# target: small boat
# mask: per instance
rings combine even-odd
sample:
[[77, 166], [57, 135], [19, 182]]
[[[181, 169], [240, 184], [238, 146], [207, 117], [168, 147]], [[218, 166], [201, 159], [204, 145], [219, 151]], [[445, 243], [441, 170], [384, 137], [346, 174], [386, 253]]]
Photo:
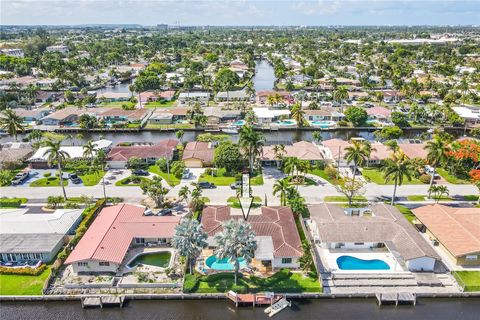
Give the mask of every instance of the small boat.
[[288, 301], [284, 298], [283, 298], [271, 306], [265, 309], [264, 312], [266, 314], [270, 317], [272, 317], [283, 310], [284, 309], [288, 307], [291, 307], [291, 302]]
[[233, 126], [229, 126], [222, 128], [222, 132], [229, 134], [238, 134], [238, 131], [237, 127]]

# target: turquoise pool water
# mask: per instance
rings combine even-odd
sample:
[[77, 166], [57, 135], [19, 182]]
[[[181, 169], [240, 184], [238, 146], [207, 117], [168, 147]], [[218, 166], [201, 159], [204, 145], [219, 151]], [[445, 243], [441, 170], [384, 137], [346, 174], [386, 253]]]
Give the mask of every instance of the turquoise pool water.
[[[234, 266], [233, 263], [229, 262], [229, 258], [219, 259], [214, 255], [208, 257], [205, 261], [206, 266], [212, 269], [217, 270], [223, 270], [225, 271], [234, 270]], [[247, 265], [246, 261], [242, 258], [239, 259], [240, 263], [240, 269], [246, 266]]]
[[296, 125], [296, 121], [294, 120], [283, 120], [278, 122], [277, 123], [277, 124], [282, 125], [288, 126], [295, 125]]
[[234, 124], [232, 125], [241, 126], [245, 125], [245, 121], [243, 120], [239, 120], [232, 123]]
[[390, 268], [388, 264], [382, 260], [376, 259], [369, 260], [365, 260], [350, 256], [345, 255], [337, 258], [336, 262], [340, 270], [389, 270]]
[[310, 124], [313, 126], [318, 126], [322, 128], [329, 128], [335, 125], [335, 122], [331, 121], [310, 121]]

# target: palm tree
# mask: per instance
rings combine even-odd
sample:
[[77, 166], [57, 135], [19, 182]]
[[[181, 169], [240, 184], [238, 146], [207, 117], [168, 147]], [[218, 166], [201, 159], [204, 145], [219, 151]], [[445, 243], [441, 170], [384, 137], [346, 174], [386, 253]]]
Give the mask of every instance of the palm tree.
[[443, 185], [434, 185], [429, 188], [429, 193], [433, 193], [434, 196], [432, 197], [434, 198], [436, 203], [438, 203], [443, 196], [447, 196], [449, 195], [449, 191], [447, 186]]
[[348, 91], [346, 87], [342, 86], [339, 86], [333, 93], [333, 99], [340, 104], [341, 110], [342, 114], [343, 112], [343, 101], [347, 99], [348, 99]]
[[215, 240], [217, 244], [217, 248], [215, 250], [215, 255], [220, 259], [228, 259], [233, 264], [235, 272], [235, 284], [237, 284], [237, 277], [240, 266], [240, 262], [242, 258], [248, 263], [252, 262], [257, 245], [255, 238], [255, 233], [250, 224], [242, 220], [228, 220], [221, 225], [223, 230], [215, 235]]
[[175, 233], [172, 239], [172, 246], [178, 250], [180, 255], [186, 257], [190, 264], [190, 274], [194, 273], [193, 272], [193, 258], [201, 253], [201, 250], [207, 246], [206, 240], [208, 236], [203, 230], [201, 224], [197, 220], [189, 219], [182, 219], [180, 223], [175, 227]]
[[93, 161], [96, 150], [96, 146], [91, 139], [83, 146], [83, 156], [90, 160], [91, 162]]
[[395, 201], [397, 186], [402, 186], [404, 177], [407, 177], [408, 180], [411, 181], [412, 169], [411, 164], [407, 156], [401, 151], [393, 154], [391, 159], [386, 159], [383, 165], [382, 171], [383, 171], [386, 184], [387, 182], [394, 180], [394, 189], [392, 198], [391, 205], [394, 205]]
[[284, 157], [286, 153], [285, 149], [285, 145], [281, 144], [273, 146], [273, 150], [277, 164], [277, 168], [280, 168], [280, 164], [283, 160], [283, 156]]
[[177, 132], [176, 130], [175, 136], [176, 134], [176, 138], [180, 140], [181, 143], [184, 135], [184, 131], [182, 130], [178, 130]]
[[319, 131], [315, 131], [312, 133], [312, 137], [315, 142], [320, 143], [323, 139], [321, 135], [321, 132]]
[[370, 156], [372, 149], [370, 144], [368, 141], [360, 140], [352, 140], [352, 144], [345, 148], [346, 153], [345, 154], [345, 160], [349, 163], [353, 162], [354, 164], [353, 176], [353, 180], [355, 180], [356, 173], [359, 166], [363, 166], [364, 164]]
[[305, 120], [304, 117], [305, 113], [302, 109], [300, 104], [296, 104], [292, 106], [291, 111], [291, 115], [293, 119], [297, 122], [297, 126], [300, 127], [301, 127], [305, 124]]
[[254, 168], [257, 157], [261, 154], [264, 143], [264, 137], [262, 133], [255, 131], [250, 125], [246, 125], [241, 128], [239, 139], [239, 145], [245, 155], [248, 159], [249, 163], [249, 170], [252, 175]]
[[57, 141], [47, 140], [45, 143], [46, 150], [43, 155], [47, 157], [49, 164], [55, 163], [56, 161], [59, 173], [60, 184], [62, 188], [64, 199], [67, 200], [65, 188], [63, 181], [63, 177], [62, 166], [63, 162], [70, 157], [68, 153], [61, 149], [61, 141]]
[[[447, 159], [446, 155], [450, 148], [447, 142], [438, 135], [432, 140], [427, 142], [425, 148], [427, 150], [427, 154], [426, 158], [427, 162], [431, 165], [433, 169], [431, 173], [431, 177], [430, 181], [429, 190], [430, 190], [433, 185], [434, 178], [436, 170], [436, 168], [440, 165]], [[429, 191], [429, 198], [431, 198], [431, 192]]]
[[288, 179], [282, 179], [276, 181], [273, 187], [273, 195], [281, 194], [280, 195], [281, 206], [282, 205], [286, 205], [287, 201], [287, 196], [290, 189], [292, 189], [292, 188], [287, 180]]
[[191, 192], [186, 184], [185, 186], [181, 187], [178, 193], [179, 198], [186, 201], [188, 204], [188, 198], [191, 193]]
[[0, 128], [6, 131], [10, 136], [14, 136], [16, 141], [17, 140], [17, 136], [19, 131], [23, 131], [24, 127], [22, 118], [15, 113], [11, 108], [6, 108], [0, 115]]
[[293, 179], [295, 175], [295, 171], [297, 170], [299, 163], [299, 159], [295, 157], [289, 157], [285, 159], [283, 166], [284, 168], [284, 172], [291, 176], [292, 178]]

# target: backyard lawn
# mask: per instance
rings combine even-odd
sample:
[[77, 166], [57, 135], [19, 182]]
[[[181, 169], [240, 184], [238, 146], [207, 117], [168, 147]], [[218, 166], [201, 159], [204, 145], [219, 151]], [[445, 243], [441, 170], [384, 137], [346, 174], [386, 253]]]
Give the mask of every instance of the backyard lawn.
[[[199, 182], [204, 182], [204, 181], [208, 182], [213, 183], [218, 186], [228, 186], [235, 182], [237, 177], [233, 176], [229, 176], [226, 172], [224, 168], [218, 168], [220, 169], [216, 169], [216, 176], [214, 176], [204, 173], [200, 175]], [[250, 184], [253, 185], [263, 185], [263, 178], [262, 174], [257, 174], [257, 175], [250, 178]]]
[[[33, 187], [41, 187], [60, 186], [60, 180], [59, 178], [55, 176], [53, 176], [49, 177], [41, 178], [30, 183], [30, 186]], [[63, 182], [64, 186], [67, 186], [68, 184], [68, 179], [64, 179]]]
[[194, 125], [189, 123], [184, 123], [164, 124], [156, 124], [146, 123], [148, 124], [144, 127], [147, 129], [187, 129], [194, 128]]
[[460, 278], [463, 282], [465, 285], [465, 291], [480, 291], [480, 271], [458, 271], [454, 273], [455, 278]]
[[112, 107], [121, 108], [122, 106], [122, 105], [126, 104], [129, 106], [135, 106], [135, 103], [133, 103], [129, 101], [114, 101], [110, 102], [104, 102], [99, 104], [100, 107]]
[[43, 286], [50, 273], [50, 267], [48, 267], [43, 273], [37, 276], [23, 275], [10, 275], [0, 274], [0, 295], [41, 295], [42, 293]]
[[[164, 101], [150, 102], [146, 102], [148, 103], [144, 104], [144, 107], [151, 108], [166, 108], [173, 107], [176, 105], [176, 101], [174, 100], [170, 101]], [[142, 103], [143, 105], [143, 102]]]
[[470, 182], [468, 180], [462, 179], [448, 173], [448, 171], [442, 168], [436, 168], [436, 170], [438, 173], [440, 175], [448, 182], [452, 184], [469, 184]]
[[[383, 185], [388, 184], [388, 185], [392, 185], [395, 183], [392, 181], [387, 182], [389, 183], [385, 183], [385, 180], [382, 172], [377, 168], [363, 168], [362, 170], [362, 174], [365, 179], [370, 182], [377, 184]], [[405, 178], [403, 181], [403, 184], [423, 184], [421, 181], [413, 177], [411, 181]]]
[[162, 171], [160, 169], [157, 165], [153, 165], [149, 167], [148, 171], [152, 173], [156, 174], [160, 176], [172, 187], [173, 187], [179, 184], [180, 183], [180, 179], [179, 179], [172, 174], [169, 174]]

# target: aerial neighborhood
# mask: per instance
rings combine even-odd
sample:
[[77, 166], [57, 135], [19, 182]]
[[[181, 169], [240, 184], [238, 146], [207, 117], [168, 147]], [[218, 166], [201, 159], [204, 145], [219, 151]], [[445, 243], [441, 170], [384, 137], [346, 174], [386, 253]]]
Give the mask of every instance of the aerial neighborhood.
[[416, 301], [416, 296], [462, 296], [480, 292], [480, 34], [477, 27], [374, 28], [360, 31], [354, 28], [234, 28], [159, 26], [145, 27], [104, 25], [86, 28], [67, 27], [31, 29], [19, 26], [2, 26], [0, 74], [0, 296], [78, 297], [84, 306], [118, 301], [133, 295], [200, 297], [223, 297], [236, 305], [268, 304], [273, 315], [290, 293], [302, 296], [377, 297], [380, 302]]

